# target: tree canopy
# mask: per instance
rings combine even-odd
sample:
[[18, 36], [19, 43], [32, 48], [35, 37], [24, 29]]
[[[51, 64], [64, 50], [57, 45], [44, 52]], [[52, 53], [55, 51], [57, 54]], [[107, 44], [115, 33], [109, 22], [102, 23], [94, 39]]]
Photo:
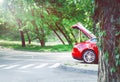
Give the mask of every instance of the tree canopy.
[[[41, 46], [45, 46], [45, 42], [48, 41], [48, 38], [47, 38], [49, 34], [54, 33], [63, 44], [68, 44], [70, 45], [77, 41], [77, 40], [74, 33], [70, 27], [74, 24], [78, 22], [84, 23], [83, 24], [84, 26], [91, 30], [93, 29], [92, 26], [93, 26], [92, 21], [93, 7], [94, 5], [92, 1], [90, 0], [81, 0], [83, 1], [77, 0], [39, 0], [18, 0], [5, 0], [1, 7], [1, 21], [5, 27], [4, 30], [6, 27], [5, 23], [6, 24], [8, 25], [9, 33], [14, 31], [17, 33], [20, 32], [20, 34], [17, 34], [18, 36], [20, 35], [22, 46], [25, 46], [25, 42], [28, 41], [29, 41], [30, 44], [32, 40], [37, 40], [40, 42]], [[15, 35], [12, 36], [16, 36], [16, 34]]]

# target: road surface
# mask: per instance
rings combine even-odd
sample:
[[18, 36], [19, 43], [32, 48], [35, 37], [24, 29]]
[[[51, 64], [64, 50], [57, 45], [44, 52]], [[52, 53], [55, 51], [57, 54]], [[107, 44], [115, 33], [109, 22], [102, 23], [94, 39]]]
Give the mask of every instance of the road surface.
[[55, 52], [57, 53], [48, 52], [50, 53], [35, 52], [19, 51], [7, 49], [0, 49], [0, 82], [97, 82], [97, 76], [96, 74], [80, 73], [79, 71], [79, 73], [72, 71], [67, 71], [63, 69], [59, 68], [61, 64], [66, 63], [72, 63], [77, 61], [71, 58], [70, 52], [59, 53]]

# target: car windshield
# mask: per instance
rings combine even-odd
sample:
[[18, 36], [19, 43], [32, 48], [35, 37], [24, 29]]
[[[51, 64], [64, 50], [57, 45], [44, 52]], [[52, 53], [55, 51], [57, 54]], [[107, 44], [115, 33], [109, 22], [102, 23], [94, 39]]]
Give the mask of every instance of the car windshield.
[[93, 38], [89, 40], [93, 41], [91, 42], [97, 42], [97, 38]]

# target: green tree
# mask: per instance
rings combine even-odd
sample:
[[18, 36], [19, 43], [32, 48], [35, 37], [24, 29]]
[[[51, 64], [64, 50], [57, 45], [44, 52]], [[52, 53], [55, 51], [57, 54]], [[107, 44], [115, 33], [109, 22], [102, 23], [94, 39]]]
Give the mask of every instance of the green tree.
[[[17, 1], [18, 0], [11, 1], [13, 0], [9, 0], [5, 2], [6, 7], [8, 10], [8, 12], [12, 13], [8, 16], [12, 15], [13, 16], [16, 23], [17, 28], [18, 27], [20, 34], [22, 45], [22, 47], [25, 47], [26, 46], [25, 42], [25, 38], [23, 29], [22, 26], [23, 28], [23, 23], [22, 19], [24, 15], [23, 16], [24, 12], [24, 4], [23, 0]], [[7, 16], [7, 15], [6, 14], [6, 16]]]
[[84, 26], [91, 30], [92, 30], [92, 21], [91, 17], [93, 13], [93, 6], [94, 6], [92, 1], [90, 0], [80, 0], [82, 1], [78, 0], [48, 0], [52, 5], [52, 7], [49, 7], [48, 10], [50, 13], [58, 17], [60, 19], [55, 22], [56, 26], [56, 27], [64, 36], [68, 42], [70, 44], [75, 41], [75, 42], [77, 41], [73, 32], [70, 27], [72, 26], [70, 25], [76, 24], [74, 23], [80, 22], [84, 24]]
[[9, 17], [9, 20], [5, 20], [5, 21], [9, 21], [8, 23], [14, 24], [12, 25], [19, 28], [18, 29], [20, 32], [22, 45], [25, 45], [25, 40], [28, 40], [30, 44], [32, 40], [36, 40], [38, 39], [41, 45], [41, 46], [45, 46], [45, 43], [50, 32], [53, 31], [64, 45], [66, 42], [70, 45], [74, 42], [78, 41], [77, 40], [74, 33], [70, 27], [77, 22], [79, 22], [83, 23], [84, 26], [91, 30], [92, 30], [92, 21], [90, 17], [92, 14], [93, 2], [90, 0], [81, 0], [83, 1], [77, 0], [39, 0], [18, 0], [5, 0], [7, 5], [5, 9], [3, 10], [7, 10], [6, 13], [8, 13], [4, 19], [8, 19]]

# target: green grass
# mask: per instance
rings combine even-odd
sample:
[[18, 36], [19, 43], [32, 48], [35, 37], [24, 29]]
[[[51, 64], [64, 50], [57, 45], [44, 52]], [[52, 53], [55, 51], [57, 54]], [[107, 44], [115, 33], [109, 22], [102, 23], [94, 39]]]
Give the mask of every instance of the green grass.
[[0, 46], [4, 48], [8, 48], [16, 50], [29, 51], [43, 52], [64, 52], [71, 51], [72, 47], [73, 46], [67, 45], [59, 45], [49, 46], [41, 47], [40, 45], [32, 44], [27, 44], [26, 47], [22, 47], [20, 42], [12, 41], [1, 41], [0, 39]]

